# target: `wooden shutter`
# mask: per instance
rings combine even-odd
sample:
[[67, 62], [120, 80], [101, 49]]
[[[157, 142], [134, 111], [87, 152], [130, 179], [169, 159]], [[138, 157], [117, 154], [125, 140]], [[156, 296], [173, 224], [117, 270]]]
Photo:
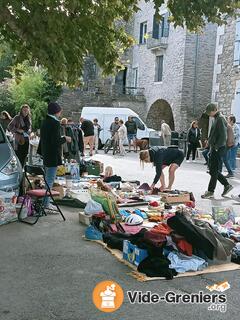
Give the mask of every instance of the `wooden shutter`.
[[162, 35], [164, 37], [168, 37], [169, 35], [169, 29], [170, 25], [168, 20], [169, 14], [170, 13], [166, 13], [165, 15], [164, 13], [162, 24], [163, 24], [163, 28]]
[[140, 23], [140, 29], [139, 42], [140, 44], [143, 43], [143, 23]]
[[235, 65], [240, 65], [240, 22], [239, 18], [236, 22], [236, 28], [235, 39], [234, 56], [234, 65], [237, 66]]
[[157, 39], [159, 39], [159, 21], [156, 17], [156, 15], [154, 15], [153, 18], [153, 25], [152, 38]]

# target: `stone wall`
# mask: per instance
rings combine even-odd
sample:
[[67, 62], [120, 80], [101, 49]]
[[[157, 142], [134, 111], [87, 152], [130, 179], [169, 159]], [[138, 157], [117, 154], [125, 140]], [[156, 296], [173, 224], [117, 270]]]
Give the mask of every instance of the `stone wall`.
[[219, 28], [218, 32], [219, 36], [218, 39], [217, 48], [221, 47], [216, 51], [215, 66], [214, 89], [212, 97], [212, 100], [218, 104], [220, 110], [226, 115], [230, 114], [236, 91], [236, 82], [240, 80], [239, 67], [233, 65], [234, 59], [234, 49], [235, 37], [236, 21], [232, 19], [229, 19], [227, 25]]
[[195, 119], [199, 119], [207, 104], [211, 102], [212, 88], [214, 64], [216, 41], [217, 26], [209, 23], [205, 28], [202, 33], [196, 34], [188, 33], [186, 37], [184, 62], [184, 66], [183, 87], [182, 91], [181, 114], [185, 115], [182, 119], [183, 125], [185, 121], [187, 126]]

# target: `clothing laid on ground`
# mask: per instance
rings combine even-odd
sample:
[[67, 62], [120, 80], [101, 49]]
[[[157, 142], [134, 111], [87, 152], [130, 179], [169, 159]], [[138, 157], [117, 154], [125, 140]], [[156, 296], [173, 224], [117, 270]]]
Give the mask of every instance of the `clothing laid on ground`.
[[184, 155], [182, 151], [176, 148], [153, 147], [152, 147], [149, 150], [150, 160], [154, 165], [156, 168], [156, 175], [154, 179], [154, 184], [156, 184], [160, 178], [162, 171], [162, 166], [168, 166], [174, 163], [180, 166], [184, 159]]
[[94, 136], [94, 126], [92, 122], [92, 121], [85, 119], [84, 119], [81, 125], [81, 128], [84, 134], [84, 137]]
[[175, 251], [171, 252], [167, 255], [168, 260], [172, 263], [169, 266], [169, 268], [173, 269], [177, 272], [179, 273], [183, 273], [189, 271], [200, 271], [204, 269], [204, 268], [208, 266], [208, 263], [203, 259], [199, 257], [193, 255], [190, 257], [179, 252]]
[[167, 224], [180, 235], [184, 237], [188, 242], [192, 244], [192, 246], [201, 249], [206, 255], [209, 259], [213, 259], [214, 255], [214, 247], [212, 243], [207, 239], [202, 236], [197, 229], [194, 224], [193, 224], [189, 221], [188, 221], [184, 215], [177, 214], [167, 220]]
[[111, 176], [103, 178], [103, 181], [107, 183], [114, 182], [118, 182], [122, 181], [122, 178], [120, 176], [114, 175], [112, 176]]
[[144, 273], [149, 277], [164, 277], [169, 280], [174, 278], [173, 277], [177, 275], [177, 272], [173, 269], [169, 269], [170, 262], [167, 258], [163, 256], [159, 257], [155, 257], [149, 256], [140, 262], [137, 269], [140, 272]]

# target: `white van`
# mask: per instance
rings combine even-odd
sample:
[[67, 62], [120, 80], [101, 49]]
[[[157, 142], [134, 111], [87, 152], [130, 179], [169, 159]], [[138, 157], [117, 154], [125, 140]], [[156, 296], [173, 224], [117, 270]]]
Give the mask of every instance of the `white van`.
[[101, 142], [105, 143], [107, 139], [111, 137], [110, 130], [111, 123], [114, 122], [114, 117], [118, 117], [124, 121], [124, 124], [127, 121], [129, 116], [132, 116], [138, 127], [137, 134], [137, 138], [140, 139], [145, 138], [149, 138], [149, 133], [156, 130], [147, 127], [146, 125], [135, 112], [128, 108], [120, 108], [100, 107], [83, 107], [81, 115], [84, 119], [92, 120], [97, 117], [99, 124], [103, 130], [101, 131], [100, 136]]

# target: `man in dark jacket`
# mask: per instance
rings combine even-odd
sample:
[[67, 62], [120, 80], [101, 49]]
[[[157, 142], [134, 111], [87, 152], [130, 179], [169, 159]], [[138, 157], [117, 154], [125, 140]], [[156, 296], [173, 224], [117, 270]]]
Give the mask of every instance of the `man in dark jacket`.
[[80, 119], [81, 128], [84, 134], [83, 140], [84, 142], [84, 153], [85, 155], [85, 150], [87, 145], [89, 145], [90, 149], [90, 156], [94, 155], [93, 154], [94, 142], [94, 126], [92, 121], [85, 119], [82, 116]]
[[208, 146], [210, 147], [209, 164], [209, 171], [211, 176], [207, 191], [201, 196], [204, 199], [209, 199], [214, 197], [214, 193], [216, 186], [218, 180], [224, 187], [222, 195], [223, 196], [227, 195], [233, 188], [233, 186], [229, 184], [226, 178], [221, 174], [222, 158], [225, 152], [227, 139], [227, 123], [225, 119], [222, 115], [218, 110], [216, 105], [211, 103], [207, 105], [206, 112], [209, 116], [214, 118], [214, 122], [213, 122], [208, 140]]
[[[57, 167], [62, 164], [61, 149], [62, 144], [66, 142], [71, 143], [71, 137], [65, 136], [61, 136], [60, 129], [60, 125], [59, 118], [61, 114], [61, 108], [56, 102], [51, 102], [48, 106], [48, 113], [45, 119], [42, 123], [40, 131], [40, 138], [39, 149], [38, 153], [42, 155], [43, 159], [43, 163], [45, 167], [46, 180], [50, 188], [52, 188], [54, 181], [56, 177]], [[48, 196], [45, 200], [44, 206], [50, 209], [54, 209], [50, 204], [50, 199]]]
[[129, 148], [128, 152], [131, 152], [131, 143], [133, 140], [134, 152], [137, 152], [136, 142], [137, 134], [137, 125], [135, 121], [134, 121], [132, 116], [129, 116], [128, 119], [128, 121], [126, 121], [125, 125], [127, 129], [127, 136], [129, 144]]

